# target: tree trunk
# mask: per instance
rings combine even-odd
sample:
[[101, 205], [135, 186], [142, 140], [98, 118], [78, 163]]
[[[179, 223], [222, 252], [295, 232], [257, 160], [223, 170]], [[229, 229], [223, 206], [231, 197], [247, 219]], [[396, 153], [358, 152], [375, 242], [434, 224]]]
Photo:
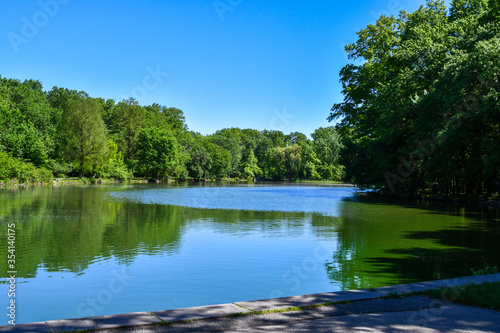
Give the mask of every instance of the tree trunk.
[[487, 197], [491, 197], [493, 190], [493, 185], [494, 183], [492, 178], [490, 178], [486, 181], [485, 185], [486, 189], [486, 195]]
[[84, 148], [83, 141], [80, 145], [80, 153], [79, 170], [79, 178], [80, 180], [83, 176], [83, 169], [85, 157], [84, 152]]

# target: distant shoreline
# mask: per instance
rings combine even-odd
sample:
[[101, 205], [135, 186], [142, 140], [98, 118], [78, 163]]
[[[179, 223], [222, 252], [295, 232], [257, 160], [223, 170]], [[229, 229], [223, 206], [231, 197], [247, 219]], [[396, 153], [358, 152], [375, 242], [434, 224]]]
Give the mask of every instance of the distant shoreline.
[[193, 180], [195, 179], [181, 180], [169, 179], [165, 181], [142, 179], [134, 179], [126, 181], [122, 181], [110, 179], [79, 178], [73, 177], [68, 178], [54, 178], [52, 183], [41, 182], [25, 183], [16, 183], [15, 180], [0, 182], [0, 187], [16, 187], [39, 186], [44, 186], [49, 185], [55, 186], [78, 185], [95, 185], [118, 184], [170, 184], [195, 183], [202, 184], [207, 183], [212, 184], [216, 183], [261, 184], [271, 183], [279, 184], [277, 183], [294, 185], [303, 184], [320, 185], [336, 187], [356, 187], [356, 185], [350, 183], [331, 181], [324, 181], [302, 180], [298, 181], [282, 180], [254, 180], [240, 179], [204, 180]]

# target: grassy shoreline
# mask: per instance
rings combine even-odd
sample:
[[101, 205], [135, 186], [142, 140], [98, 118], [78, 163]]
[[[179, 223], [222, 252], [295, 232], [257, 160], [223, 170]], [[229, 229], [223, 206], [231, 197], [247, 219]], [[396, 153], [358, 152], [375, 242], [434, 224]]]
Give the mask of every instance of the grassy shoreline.
[[446, 302], [452, 302], [467, 305], [482, 307], [497, 311], [500, 311], [500, 282], [487, 282], [480, 284], [473, 284], [457, 287], [446, 287], [435, 290], [430, 290], [423, 293], [429, 296]]

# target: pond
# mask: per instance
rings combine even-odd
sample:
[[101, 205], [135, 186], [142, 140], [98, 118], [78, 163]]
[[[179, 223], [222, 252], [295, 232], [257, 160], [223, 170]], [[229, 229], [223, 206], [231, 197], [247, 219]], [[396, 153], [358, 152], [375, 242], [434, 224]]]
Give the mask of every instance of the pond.
[[[270, 184], [230, 185], [217, 184], [203, 186], [131, 185], [38, 187], [0, 190], [0, 243], [2, 281], [0, 288], [1, 306], [8, 307], [8, 224], [16, 224], [16, 323], [144, 311], [150, 311], [379, 286], [470, 275], [470, 269], [492, 265], [500, 266], [500, 214], [498, 209], [408, 201], [382, 200], [356, 194], [354, 188], [303, 185], [299, 186]], [[0, 325], [8, 325], [5, 314]]]

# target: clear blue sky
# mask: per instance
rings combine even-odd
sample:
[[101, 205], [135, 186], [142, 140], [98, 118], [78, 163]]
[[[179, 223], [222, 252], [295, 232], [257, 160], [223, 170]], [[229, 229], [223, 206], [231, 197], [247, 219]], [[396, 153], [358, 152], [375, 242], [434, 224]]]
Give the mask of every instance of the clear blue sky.
[[130, 96], [136, 97], [141, 105], [158, 104], [183, 109], [190, 129], [206, 135], [227, 127], [281, 130], [286, 133], [298, 131], [308, 135], [316, 128], [329, 125], [326, 119], [333, 104], [342, 100], [338, 73], [347, 62], [343, 46], [356, 40], [356, 33], [382, 14], [396, 14], [401, 9], [414, 12], [425, 0], [300, 1], [254, 0], [149, 0], [143, 1], [119, 0], [26, 0], [18, 1], [0, 0], [0, 76], [10, 78], [40, 80], [47, 91], [56, 86], [85, 91], [92, 96], [119, 101]]

